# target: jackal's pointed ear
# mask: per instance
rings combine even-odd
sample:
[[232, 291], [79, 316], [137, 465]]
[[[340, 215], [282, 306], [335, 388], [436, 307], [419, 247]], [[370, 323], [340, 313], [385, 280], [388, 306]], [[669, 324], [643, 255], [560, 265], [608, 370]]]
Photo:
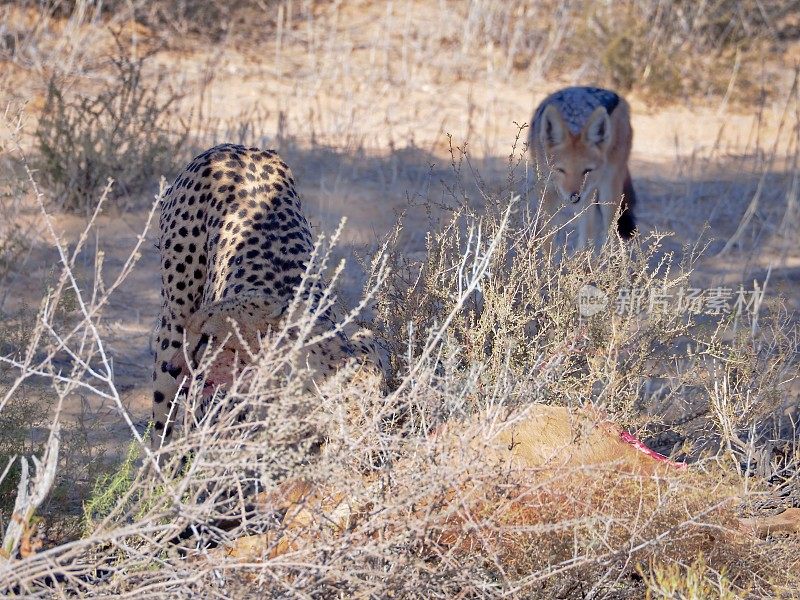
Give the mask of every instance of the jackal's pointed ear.
[[584, 133], [585, 141], [590, 144], [594, 144], [604, 150], [610, 146], [612, 139], [612, 132], [610, 118], [606, 109], [602, 106], [598, 106], [592, 113], [588, 119], [584, 129]]
[[542, 113], [540, 130], [539, 134], [541, 143], [546, 147], [551, 147], [561, 144], [565, 138], [565, 125], [562, 117], [555, 105], [550, 104], [546, 107]]

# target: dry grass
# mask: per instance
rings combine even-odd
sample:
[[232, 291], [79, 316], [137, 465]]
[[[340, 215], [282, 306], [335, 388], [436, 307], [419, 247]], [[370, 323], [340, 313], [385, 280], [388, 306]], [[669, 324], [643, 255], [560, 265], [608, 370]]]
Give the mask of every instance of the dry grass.
[[626, 92], [636, 90], [652, 100], [663, 103], [698, 96], [729, 96], [733, 92], [739, 100], [752, 100], [759, 91], [758, 80], [759, 59], [773, 50], [770, 46], [783, 41], [782, 35], [791, 35], [787, 22], [794, 16], [787, 2], [716, 1], [708, 3], [637, 0], [612, 4], [582, 1], [532, 3], [522, 0], [500, 3], [477, 1], [469, 2], [464, 43], [490, 43], [501, 53], [506, 71], [522, 70], [546, 77], [558, 76], [576, 69], [586, 79], [600, 82]]
[[[1, 160], [14, 166], [0, 201], [0, 282], [8, 285], [9, 304], [31, 280], [21, 259], [35, 251], [51, 260], [41, 296], [0, 323], [0, 514], [5, 532], [23, 473], [18, 455], [40, 456], [55, 443], [46, 434], [61, 422], [59, 464], [49, 499], [24, 506], [25, 527], [13, 529], [0, 562], [0, 590], [22, 594], [316, 597], [792, 597], [798, 586], [797, 539], [776, 536], [758, 541], [737, 532], [738, 515], [765, 515], [798, 502], [796, 408], [798, 335], [792, 286], [783, 300], [770, 279], [764, 301], [739, 314], [607, 310], [581, 318], [575, 300], [588, 283], [616, 299], [628, 289], [675, 296], [682, 287], [745, 281], [762, 265], [783, 264], [790, 284], [797, 228], [798, 142], [797, 88], [783, 72], [773, 87], [761, 84], [758, 57], [775, 70], [793, 14], [784, 3], [738, 1], [707, 3], [626, 2], [618, 11], [597, 3], [474, 2], [410, 2], [403, 6], [291, 1], [237, 3], [227, 23], [216, 7], [189, 20], [195, 3], [124, 3], [4, 6], [2, 91], [9, 102], [32, 99], [29, 122], [7, 115]], [[348, 261], [333, 290], [345, 306], [366, 300], [357, 320], [373, 329], [391, 364], [387, 392], [372, 378], [348, 370], [311, 393], [304, 373], [285, 368], [295, 357], [284, 348], [265, 347], [210, 414], [164, 452], [191, 458], [185, 467], [155, 464], [140, 415], [126, 404], [124, 354], [112, 349], [110, 321], [130, 319], [129, 282], [154, 264], [146, 233], [151, 217], [141, 192], [198, 148], [223, 139], [277, 147], [298, 176], [306, 207], [324, 232], [345, 213], [350, 219], [337, 248], [324, 241], [312, 272], [330, 275], [338, 256]], [[642, 235], [626, 250], [611, 242], [599, 257], [581, 254], [557, 260], [541, 236], [535, 198], [526, 198], [526, 152], [502, 107], [516, 102], [521, 79], [546, 76], [619, 85], [650, 99], [715, 98], [723, 114], [729, 105], [758, 113], [747, 142], [730, 151], [719, 138], [692, 154], [677, 153], [675, 173], [640, 174]], [[482, 441], [509, 418], [540, 404], [598, 409], [692, 467], [670, 476], [643, 476], [612, 468], [500, 470], [479, 450], [447, 445], [431, 433], [446, 425]], [[66, 415], [77, 402], [106, 403], [125, 432], [111, 440], [119, 463], [110, 469], [95, 424]], [[115, 245], [113, 225], [129, 216], [139, 228], [123, 257]], [[65, 200], [90, 216], [75, 236], [60, 228]], [[139, 364], [131, 377], [147, 393], [147, 367]], [[724, 238], [710, 241], [700, 225], [709, 218]], [[186, 86], [176, 94], [158, 85], [179, 75]], [[102, 114], [89, 125], [83, 118], [94, 105]], [[205, 89], [207, 65], [213, 65], [216, 79]], [[307, 313], [285, 324], [303, 329]], [[187, 121], [198, 105], [204, 118]]]
[[175, 169], [188, 140], [194, 121], [191, 113], [182, 119], [175, 111], [184, 94], [172, 90], [166, 76], [162, 75], [152, 82], [143, 78], [145, 64], [149, 56], [130, 58], [120, 51], [120, 57], [114, 61], [115, 72], [110, 83], [94, 95], [66, 99], [61, 88], [63, 84], [54, 76], [48, 83], [46, 100], [35, 134], [37, 153], [35, 167], [43, 184], [54, 196], [59, 208], [91, 215], [95, 207], [92, 203], [111, 180], [115, 181], [115, 197], [128, 196], [152, 185], [160, 174]]

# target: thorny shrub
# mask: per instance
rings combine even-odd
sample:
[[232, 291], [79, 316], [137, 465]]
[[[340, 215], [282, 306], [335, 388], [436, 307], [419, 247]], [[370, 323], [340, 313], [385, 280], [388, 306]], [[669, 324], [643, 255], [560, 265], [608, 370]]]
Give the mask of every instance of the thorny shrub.
[[69, 211], [91, 214], [98, 198], [110, 179], [114, 180], [115, 199], [152, 185], [164, 173], [172, 171], [177, 162], [185, 158], [183, 153], [192, 127], [192, 119], [178, 119], [177, 110], [183, 95], [170, 87], [167, 76], [162, 74], [153, 80], [144, 76], [143, 71], [150, 55], [133, 58], [126, 54], [120, 45], [119, 55], [112, 62], [114, 70], [110, 78], [96, 94], [71, 96], [56, 76], [48, 84], [46, 102], [35, 132], [37, 154], [35, 163], [40, 181], [55, 197], [57, 206]]

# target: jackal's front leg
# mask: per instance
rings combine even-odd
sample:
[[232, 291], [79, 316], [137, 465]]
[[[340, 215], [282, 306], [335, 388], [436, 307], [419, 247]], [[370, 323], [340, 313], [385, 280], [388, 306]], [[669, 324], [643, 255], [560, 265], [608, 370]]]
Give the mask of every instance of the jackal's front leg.
[[604, 220], [600, 205], [595, 194], [589, 197], [590, 201], [583, 207], [577, 219], [577, 232], [578, 234], [576, 246], [577, 251], [583, 250], [589, 247], [590, 242], [593, 246], [596, 255], [602, 245]]

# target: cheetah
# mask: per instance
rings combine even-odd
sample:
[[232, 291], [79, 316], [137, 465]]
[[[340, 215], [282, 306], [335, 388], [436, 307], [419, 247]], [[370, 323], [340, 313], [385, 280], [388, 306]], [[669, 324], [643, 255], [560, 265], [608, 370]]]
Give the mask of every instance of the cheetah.
[[[233, 355], [244, 356], [232, 323], [248, 343], [279, 324], [288, 311], [314, 249], [310, 226], [303, 213], [292, 172], [275, 151], [224, 143], [207, 150], [189, 162], [160, 199], [161, 310], [157, 327], [153, 381], [153, 434], [150, 441], [155, 451], [172, 437], [180, 384], [190, 373], [184, 355], [196, 365], [212, 340], [227, 341], [218, 362], [228, 362], [227, 375], [229, 384]], [[383, 374], [383, 363], [368, 335], [339, 333], [307, 350], [304, 359], [314, 375], [326, 377], [353, 357]], [[335, 316], [328, 310], [315, 323], [316, 329], [335, 327]], [[227, 383], [220, 367], [211, 368], [208, 377], [215, 386]]]

